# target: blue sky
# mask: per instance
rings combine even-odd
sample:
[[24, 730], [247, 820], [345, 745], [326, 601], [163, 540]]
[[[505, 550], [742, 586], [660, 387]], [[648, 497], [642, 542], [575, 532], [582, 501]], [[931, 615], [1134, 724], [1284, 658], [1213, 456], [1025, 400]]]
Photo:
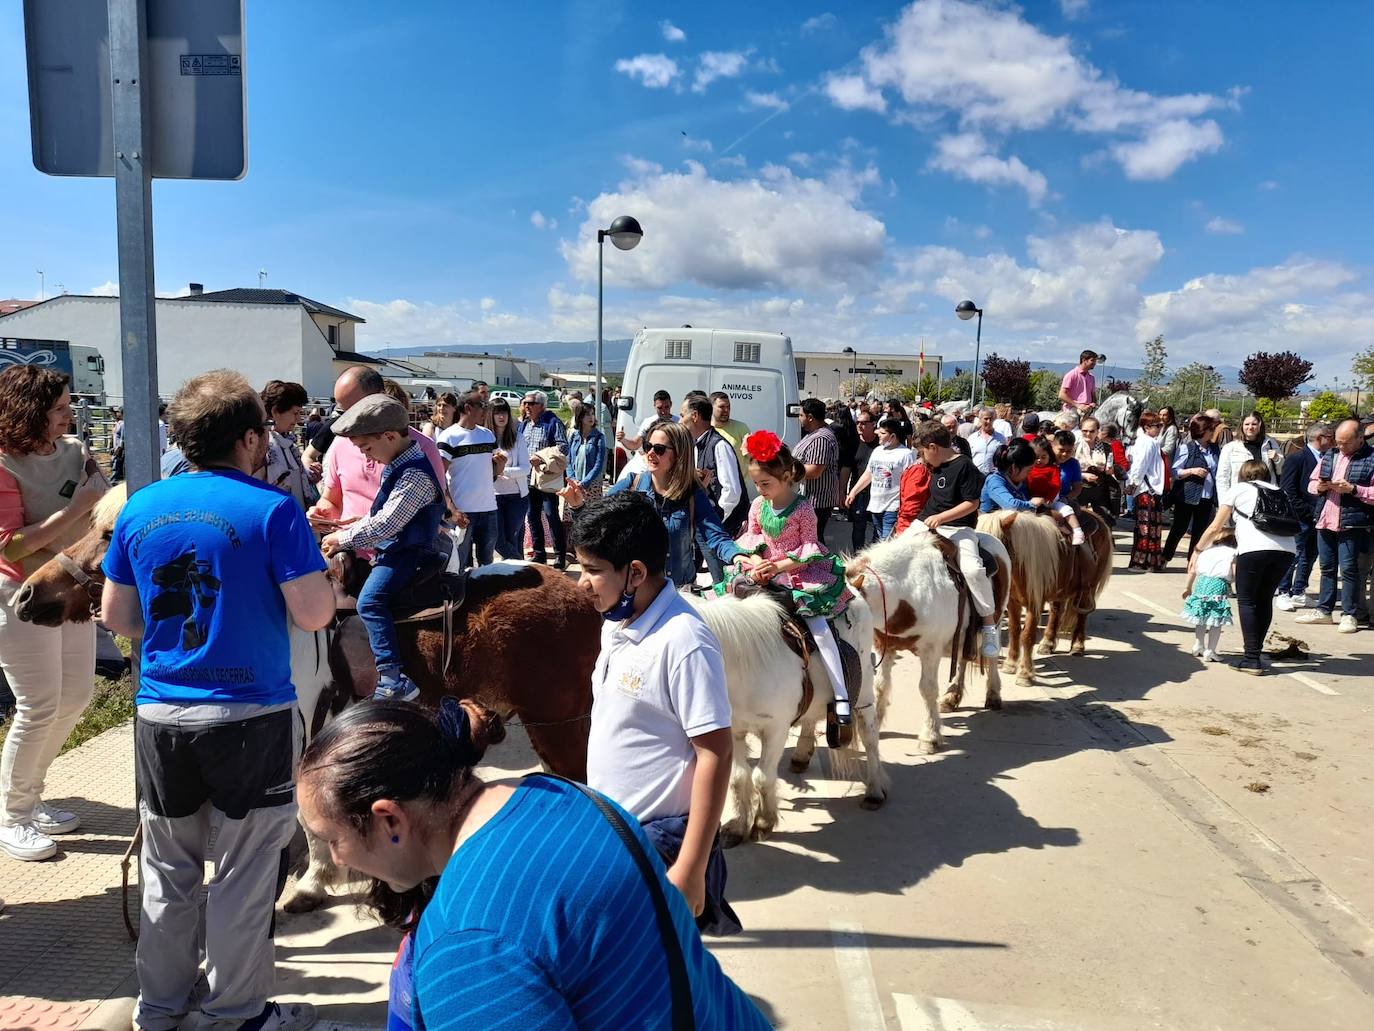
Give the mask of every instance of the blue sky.
[[[1198, 359], [1233, 365], [1254, 349], [1296, 349], [1315, 361], [1322, 381], [1349, 376], [1349, 356], [1374, 342], [1370, 108], [1364, 70], [1374, 46], [1374, 10], [1359, 0], [1321, 5], [1054, 0], [1020, 5], [937, 0], [904, 4], [575, 2], [495, 5], [248, 2], [249, 171], [243, 182], [155, 184], [158, 292], [254, 285], [262, 268], [269, 283], [364, 315], [361, 346], [589, 339], [595, 333], [595, 227], [622, 212], [638, 216], [647, 236], [636, 252], [607, 251], [607, 335], [678, 322], [787, 331], [799, 348], [942, 352], [958, 361], [971, 356], [971, 327], [954, 319], [951, 306], [967, 295], [985, 306], [984, 349], [1041, 360], [1070, 360], [1086, 345], [1135, 365], [1141, 339], [1162, 331], [1174, 366]], [[109, 292], [116, 275], [112, 182], [48, 178], [32, 169], [19, 3], [0, 6], [0, 190], [6, 201], [0, 296], [35, 297], [39, 270], [72, 293]]]

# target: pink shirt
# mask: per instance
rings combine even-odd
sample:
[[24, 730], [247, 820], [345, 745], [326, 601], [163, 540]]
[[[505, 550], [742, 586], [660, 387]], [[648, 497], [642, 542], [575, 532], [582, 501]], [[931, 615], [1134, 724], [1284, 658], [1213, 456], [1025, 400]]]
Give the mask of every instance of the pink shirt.
[[[341, 497], [341, 518], [365, 517], [369, 515], [379, 487], [384, 466], [364, 456], [349, 438], [336, 437], [325, 456], [322, 486], [323, 494], [330, 495], [337, 489]], [[417, 444], [428, 459], [440, 483], [445, 482], [445, 472], [438, 448], [434, 441], [410, 426], [409, 437]]]
[[[1093, 403], [1095, 399], [1095, 380], [1092, 374], [1082, 372], [1080, 368], [1076, 367], [1063, 376], [1061, 385], [1073, 401], [1080, 404]], [[1063, 410], [1071, 410], [1074, 406], [1065, 404]]]
[[[1333, 490], [1325, 492], [1325, 502], [1315, 524], [1316, 529], [1333, 530], [1340, 530], [1340, 494]], [[1331, 480], [1339, 480], [1345, 478], [1350, 462], [1350, 457], [1338, 450], [1334, 459]], [[1319, 494], [1317, 487], [1321, 477], [1322, 462], [1320, 458], [1313, 469], [1308, 486], [1308, 492], [1314, 495]], [[1366, 486], [1355, 485], [1355, 496], [1366, 503], [1374, 504], [1374, 485]]]

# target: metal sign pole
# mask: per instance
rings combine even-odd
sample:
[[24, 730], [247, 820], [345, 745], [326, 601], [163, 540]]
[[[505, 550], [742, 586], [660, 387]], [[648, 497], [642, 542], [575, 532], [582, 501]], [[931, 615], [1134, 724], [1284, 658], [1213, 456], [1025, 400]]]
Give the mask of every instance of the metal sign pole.
[[120, 315], [120, 339], [123, 379], [125, 468], [130, 492], [159, 479], [158, 395], [151, 188], [147, 95], [144, 88], [147, 40], [145, 0], [108, 0], [112, 117], [115, 166]]

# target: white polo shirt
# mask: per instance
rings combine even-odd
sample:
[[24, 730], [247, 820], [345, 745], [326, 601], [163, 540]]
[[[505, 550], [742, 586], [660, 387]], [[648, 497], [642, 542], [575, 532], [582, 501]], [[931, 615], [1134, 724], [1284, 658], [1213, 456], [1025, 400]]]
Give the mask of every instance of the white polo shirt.
[[480, 424], [468, 430], [456, 423], [441, 432], [437, 443], [441, 454], [448, 463], [448, 488], [454, 507], [462, 513], [482, 513], [496, 510], [493, 458], [497, 446], [493, 432]]
[[691, 738], [731, 726], [731, 712], [719, 643], [704, 621], [668, 582], [640, 617], [629, 625], [607, 622], [603, 628], [600, 653], [593, 677], [594, 698], [588, 752], [588, 785], [621, 805], [641, 822], [688, 814], [696, 757]]

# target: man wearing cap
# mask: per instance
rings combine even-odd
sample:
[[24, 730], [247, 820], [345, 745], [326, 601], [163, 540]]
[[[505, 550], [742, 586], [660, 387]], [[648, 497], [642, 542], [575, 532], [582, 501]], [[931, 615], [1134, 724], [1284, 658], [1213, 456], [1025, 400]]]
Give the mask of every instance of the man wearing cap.
[[346, 527], [337, 528], [323, 539], [321, 547], [326, 557], [343, 550], [374, 549], [373, 568], [357, 600], [357, 611], [365, 626], [376, 661], [378, 677], [374, 698], [414, 700], [420, 691], [402, 672], [391, 607], [398, 594], [413, 580], [420, 565], [437, 552], [437, 535], [445, 507], [442, 485], [417, 443], [410, 438], [407, 407], [384, 394], [367, 396], [353, 406], [334, 424], [334, 434], [351, 442], [365, 457], [385, 468], [368, 516]]
[[1032, 443], [1040, 434], [1040, 418], [1038, 413], [1034, 411], [1027, 411], [1022, 417], [1020, 425], [1022, 439]]
[[[321, 500], [307, 511], [307, 516], [317, 532], [330, 532], [349, 522], [367, 516], [378, 491], [383, 472], [382, 466], [366, 456], [348, 438], [336, 437], [337, 420], [315, 438], [311, 446], [323, 454]], [[385, 381], [375, 370], [355, 365], [338, 376], [334, 389], [334, 399], [340, 410], [346, 413], [366, 397], [384, 395]], [[408, 436], [422, 451], [440, 482], [444, 481], [445, 471], [436, 443], [413, 427], [408, 427]]]
[[1078, 365], [1063, 376], [1059, 396], [1064, 409], [1086, 414], [1095, 408], [1096, 390], [1095, 381], [1092, 372], [1097, 362], [1105, 357], [1091, 350], [1083, 350], [1080, 355]]

